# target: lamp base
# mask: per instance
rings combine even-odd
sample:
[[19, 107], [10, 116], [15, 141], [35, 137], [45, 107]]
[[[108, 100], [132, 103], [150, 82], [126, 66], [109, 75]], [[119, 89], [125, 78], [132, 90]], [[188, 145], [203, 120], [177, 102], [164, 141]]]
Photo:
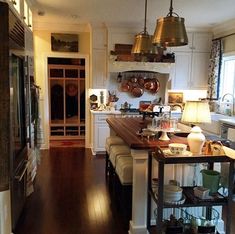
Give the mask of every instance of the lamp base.
[[202, 133], [202, 131], [200, 127], [196, 126], [191, 129], [191, 133], [188, 135], [187, 139], [189, 146], [190, 150], [193, 154], [194, 155], [199, 155], [201, 154], [203, 145], [205, 141], [205, 137]]

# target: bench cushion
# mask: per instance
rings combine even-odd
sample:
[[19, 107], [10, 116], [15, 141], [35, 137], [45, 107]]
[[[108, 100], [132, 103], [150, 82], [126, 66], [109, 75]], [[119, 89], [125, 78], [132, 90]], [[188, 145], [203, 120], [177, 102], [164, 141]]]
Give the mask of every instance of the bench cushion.
[[130, 148], [126, 145], [113, 145], [110, 149], [109, 159], [115, 169], [117, 158], [121, 156], [131, 156], [130, 152], [131, 154]]
[[105, 148], [108, 154], [110, 154], [110, 147], [114, 145], [123, 145], [126, 143], [122, 140], [123, 139], [117, 136], [109, 136], [111, 137], [107, 137], [106, 140], [105, 144]]
[[131, 156], [127, 157], [119, 157], [116, 163], [116, 174], [117, 174], [122, 185], [125, 185], [132, 184], [133, 170], [133, 160]]

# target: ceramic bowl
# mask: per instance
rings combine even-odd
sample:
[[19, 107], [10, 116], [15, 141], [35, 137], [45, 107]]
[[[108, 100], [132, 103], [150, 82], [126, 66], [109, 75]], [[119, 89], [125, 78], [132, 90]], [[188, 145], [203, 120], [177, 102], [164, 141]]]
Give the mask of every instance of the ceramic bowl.
[[182, 197], [182, 193], [183, 189], [178, 186], [174, 185], [164, 185], [164, 201], [179, 201]]
[[176, 143], [171, 143], [170, 145], [169, 143], [169, 148], [172, 154], [173, 154], [177, 155], [182, 154], [186, 152], [187, 146], [186, 144]]

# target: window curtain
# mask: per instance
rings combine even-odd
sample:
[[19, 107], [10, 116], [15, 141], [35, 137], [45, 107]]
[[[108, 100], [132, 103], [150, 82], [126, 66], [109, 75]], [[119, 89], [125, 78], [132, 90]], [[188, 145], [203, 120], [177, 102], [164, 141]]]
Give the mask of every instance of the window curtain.
[[210, 57], [209, 68], [208, 87], [207, 94], [207, 98], [210, 100], [218, 100], [219, 96], [219, 92], [220, 74], [221, 67], [222, 53], [222, 43], [221, 39], [217, 39], [212, 41], [212, 45]]

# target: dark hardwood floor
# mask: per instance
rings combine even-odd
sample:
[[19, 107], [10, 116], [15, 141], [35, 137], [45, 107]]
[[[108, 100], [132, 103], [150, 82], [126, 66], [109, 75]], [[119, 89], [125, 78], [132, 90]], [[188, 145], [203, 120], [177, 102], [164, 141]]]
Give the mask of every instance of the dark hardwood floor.
[[118, 209], [115, 205], [105, 179], [104, 168], [105, 164], [103, 156], [94, 157], [89, 150], [82, 148], [52, 148], [48, 150], [41, 151], [41, 162], [38, 168], [37, 176], [35, 182], [34, 193], [29, 196], [21, 218], [13, 234], [128, 234], [128, 224], [123, 219]]
[[[35, 182], [34, 193], [29, 196], [21, 218], [18, 223], [16, 230], [14, 230], [14, 234], [128, 234], [128, 222], [125, 221], [114, 201], [116, 194], [112, 195], [104, 174], [104, 165], [105, 167], [104, 155], [93, 157], [90, 151], [83, 148], [51, 148], [53, 149], [41, 151], [41, 162], [38, 168], [37, 176]], [[232, 222], [232, 230], [231, 234], [235, 234], [235, 222]], [[232, 210], [232, 217], [235, 217], [235, 201]], [[153, 228], [150, 233], [156, 233]]]

